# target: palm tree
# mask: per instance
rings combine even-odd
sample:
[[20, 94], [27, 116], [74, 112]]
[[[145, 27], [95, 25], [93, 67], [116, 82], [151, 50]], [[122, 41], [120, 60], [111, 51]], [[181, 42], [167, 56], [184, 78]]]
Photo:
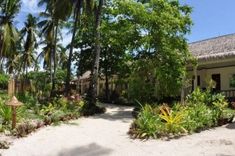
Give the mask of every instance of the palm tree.
[[17, 13], [19, 12], [20, 8], [21, 5], [20, 0], [2, 0], [0, 4], [1, 4], [0, 25], [0, 56], [1, 64], [5, 63], [3, 62], [4, 58], [8, 59], [8, 65], [10, 68], [9, 72], [13, 72], [13, 66], [11, 66], [9, 65], [10, 63], [9, 62], [15, 62], [13, 61], [17, 55], [17, 43], [19, 40], [19, 38], [18, 33], [16, 28], [13, 24], [13, 21]]
[[[47, 41], [49, 47], [46, 48], [49, 49], [50, 49], [50, 71], [52, 87], [51, 94], [54, 92], [55, 86], [55, 80], [57, 64], [56, 63], [56, 52], [58, 40], [59, 26], [60, 22], [65, 20], [70, 16], [71, 10], [71, 3], [66, 0], [40, 0], [39, 2], [39, 6], [42, 5], [46, 4], [46, 8], [45, 12], [41, 13], [41, 16], [45, 18], [45, 19], [40, 22], [39, 25], [42, 29], [42, 35], [43, 33]], [[54, 65], [53, 66], [54, 68], [52, 73], [52, 61]]]
[[57, 61], [58, 59], [58, 64], [61, 69], [64, 70], [65, 70], [67, 66], [68, 58], [67, 53], [66, 55], [67, 48], [63, 47], [62, 45], [58, 45], [58, 50], [56, 51], [59, 51], [57, 58], [58, 57]]
[[36, 49], [38, 45], [37, 46], [37, 41], [36, 39], [37, 33], [36, 29], [37, 25], [37, 18], [35, 17], [31, 14], [30, 13], [27, 17], [27, 21], [25, 22], [25, 26], [21, 31], [22, 40], [25, 36], [24, 46], [24, 50], [23, 53], [21, 57], [21, 67], [23, 68], [23, 72], [25, 73], [27, 79], [28, 67], [30, 67], [36, 62], [35, 57], [35, 53], [36, 53], [35, 49]]
[[71, 72], [71, 66], [73, 51], [75, 38], [77, 30], [78, 23], [81, 13], [82, 6], [83, 2], [83, 0], [75, 0], [73, 1], [74, 9], [74, 17], [73, 17], [74, 19], [72, 31], [72, 37], [70, 45], [68, 61], [67, 62], [67, 74], [65, 88], [65, 93], [67, 97], [70, 90], [70, 86]]
[[52, 56], [53, 50], [53, 42], [54, 38], [53, 31], [54, 30], [53, 25], [54, 25], [52, 19], [48, 13], [44, 12], [39, 15], [45, 19], [41, 21], [38, 24], [39, 28], [41, 28], [41, 32], [40, 36], [44, 36], [45, 40], [41, 42], [46, 45], [43, 49], [44, 53], [43, 51], [39, 56], [41, 57], [43, 53], [44, 63], [45, 63], [44, 65], [49, 68], [50, 72], [50, 76], [51, 84], [53, 79], [52, 76], [52, 70], [53, 54]]
[[95, 12], [94, 10], [95, 23], [94, 28], [95, 34], [94, 39], [95, 37], [94, 53], [95, 55], [94, 62], [91, 74], [91, 82], [89, 88], [88, 99], [87, 112], [88, 110], [87, 115], [89, 115], [98, 111], [100, 111], [96, 109], [100, 109], [96, 106], [97, 90], [97, 85], [99, 70], [100, 57], [101, 49], [101, 41], [100, 43], [101, 37], [100, 29], [101, 21], [102, 11], [104, 3], [104, 0], [100, 0], [98, 1], [98, 5], [96, 5], [97, 3], [95, 3], [94, 8]]

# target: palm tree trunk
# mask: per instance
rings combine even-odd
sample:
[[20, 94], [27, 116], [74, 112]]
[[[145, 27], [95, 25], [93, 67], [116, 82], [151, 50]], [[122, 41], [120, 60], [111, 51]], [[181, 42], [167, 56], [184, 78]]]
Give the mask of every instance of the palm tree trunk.
[[54, 41], [53, 54], [53, 58], [54, 66], [53, 66], [54, 68], [52, 76], [52, 83], [51, 96], [54, 96], [55, 88], [56, 71], [57, 67], [56, 52], [57, 46], [57, 42], [58, 28], [58, 22], [57, 20], [55, 27]]
[[50, 57], [50, 62], [49, 66], [50, 70], [49, 68], [50, 72], [50, 81], [51, 85], [53, 81], [52, 70], [52, 59], [53, 61], [52, 53], [53, 53], [51, 49], [51, 51], [50, 54], [51, 52]]
[[76, 34], [78, 23], [78, 22], [80, 15], [81, 12], [80, 11], [82, 3], [82, 1], [80, 0], [77, 3], [77, 5], [74, 11], [74, 16], [75, 22], [74, 20], [73, 30], [71, 42], [70, 47], [69, 56], [67, 64], [67, 74], [66, 79], [65, 90], [65, 94], [67, 97], [70, 91], [70, 87], [71, 71], [71, 66], [73, 51], [74, 46], [74, 42]]
[[103, 0], [99, 0], [99, 4], [98, 9], [96, 13], [95, 30], [95, 58], [93, 67], [92, 71], [90, 87], [90, 95], [88, 103], [89, 107], [96, 106], [96, 105], [97, 99], [96, 101], [97, 93], [97, 83], [98, 79], [99, 65], [100, 56], [101, 48], [100, 41], [101, 35], [100, 31], [101, 19], [101, 15], [103, 4]]

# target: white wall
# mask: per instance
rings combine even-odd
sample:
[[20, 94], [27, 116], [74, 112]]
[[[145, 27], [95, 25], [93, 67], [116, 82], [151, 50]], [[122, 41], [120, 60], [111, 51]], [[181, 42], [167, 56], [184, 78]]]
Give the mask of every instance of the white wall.
[[221, 68], [207, 69], [199, 70], [198, 69], [197, 74], [200, 75], [200, 81], [201, 85], [200, 86], [201, 88], [206, 87], [207, 83], [208, 80], [211, 79], [212, 74], [220, 74], [221, 78], [221, 90], [228, 90], [235, 89], [235, 88], [230, 87], [230, 80], [233, 74], [235, 74], [235, 66], [233, 67], [225, 67]]

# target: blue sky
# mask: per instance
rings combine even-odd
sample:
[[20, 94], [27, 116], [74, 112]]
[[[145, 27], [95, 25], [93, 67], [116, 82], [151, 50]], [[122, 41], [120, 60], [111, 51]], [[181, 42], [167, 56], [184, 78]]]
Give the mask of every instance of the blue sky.
[[[189, 42], [192, 42], [200, 40], [227, 34], [234, 33], [235, 33], [235, 0], [179, 0], [183, 3], [189, 4], [189, 5], [193, 7], [192, 19], [194, 23], [191, 33], [187, 36]], [[38, 8], [37, 5], [38, 0], [22, 0], [22, 9], [18, 16], [17, 17], [17, 26], [21, 28], [23, 25], [24, 20], [26, 15], [30, 12], [34, 14], [35, 15], [39, 13], [43, 9]], [[62, 42], [68, 42], [70, 37], [68, 36], [64, 36], [64, 41]]]
[[209, 38], [228, 34], [233, 33], [235, 33], [235, 0], [180, 0], [184, 3], [188, 4], [193, 7], [192, 19], [194, 23], [191, 34], [187, 36], [187, 37], [190, 43], [191, 42]]

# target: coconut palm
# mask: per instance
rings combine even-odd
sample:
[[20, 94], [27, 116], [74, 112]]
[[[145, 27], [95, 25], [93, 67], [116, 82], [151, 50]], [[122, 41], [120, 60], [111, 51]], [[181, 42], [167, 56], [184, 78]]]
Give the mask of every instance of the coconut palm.
[[[39, 25], [42, 29], [42, 33], [46, 39], [47, 43], [48, 43], [47, 50], [50, 49], [50, 68], [51, 78], [52, 88], [51, 92], [53, 93], [55, 88], [55, 76], [57, 65], [56, 56], [56, 52], [58, 40], [58, 34], [60, 30], [59, 27], [60, 22], [65, 20], [70, 16], [71, 10], [71, 3], [66, 0], [40, 0], [39, 2], [39, 6], [45, 4], [46, 6], [46, 8], [45, 12], [41, 13], [41, 17], [42, 17], [45, 19], [40, 22], [39, 21]], [[54, 68], [52, 73], [52, 62]]]
[[[2, 0], [1, 3], [0, 26], [0, 55], [1, 63], [2, 65], [4, 61], [4, 58], [8, 59], [8, 62], [14, 62], [15, 56], [17, 56], [17, 43], [19, 40], [18, 32], [16, 28], [13, 24], [13, 21], [17, 13], [19, 12], [20, 8], [21, 5], [20, 0]], [[8, 66], [8, 67], [12, 68], [8, 71], [11, 72], [13, 71], [12, 67], [14, 66]]]
[[89, 103], [88, 101], [89, 106], [87, 107], [94, 107], [96, 103], [97, 85], [99, 70], [99, 65], [101, 49], [100, 40], [101, 39], [100, 28], [101, 23], [102, 9], [104, 4], [104, 0], [99, 0], [99, 3], [96, 5], [95, 6], [95, 26], [94, 28], [95, 32], [95, 45], [94, 49], [95, 55], [93, 67], [91, 77], [90, 89], [89, 98]]
[[23, 41], [25, 37], [24, 45], [24, 49], [21, 58], [21, 67], [23, 68], [23, 72], [26, 74], [26, 78], [27, 76], [28, 70], [27, 70], [30, 66], [31, 68], [33, 64], [36, 63], [35, 56], [36, 51], [34, 50], [38, 47], [36, 38], [37, 36], [37, 29], [36, 31], [37, 23], [37, 18], [35, 17], [31, 14], [30, 13], [27, 17], [27, 21], [25, 22], [25, 26], [21, 31], [21, 37]]
[[68, 61], [67, 62], [67, 73], [65, 87], [65, 94], [68, 95], [70, 88], [71, 71], [71, 67], [73, 51], [75, 38], [77, 30], [79, 18], [80, 18], [82, 6], [83, 4], [83, 0], [73, 0], [73, 11], [74, 9], [73, 17], [74, 23], [73, 21], [72, 33], [72, 37], [70, 45]]

